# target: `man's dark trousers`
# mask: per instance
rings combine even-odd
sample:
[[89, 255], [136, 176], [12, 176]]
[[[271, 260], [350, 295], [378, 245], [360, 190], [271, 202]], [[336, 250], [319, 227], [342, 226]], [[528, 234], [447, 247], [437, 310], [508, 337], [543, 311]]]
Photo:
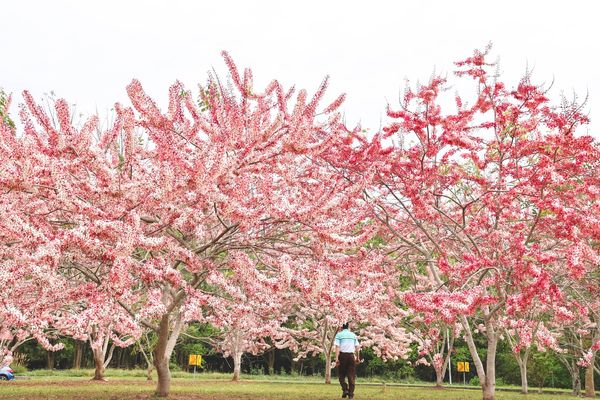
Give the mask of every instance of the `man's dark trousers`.
[[[343, 392], [348, 394], [349, 397], [352, 398], [354, 394], [356, 373], [354, 353], [339, 353], [338, 359], [340, 364], [338, 368], [339, 380]], [[348, 379], [348, 383], [346, 383], [346, 376]]]

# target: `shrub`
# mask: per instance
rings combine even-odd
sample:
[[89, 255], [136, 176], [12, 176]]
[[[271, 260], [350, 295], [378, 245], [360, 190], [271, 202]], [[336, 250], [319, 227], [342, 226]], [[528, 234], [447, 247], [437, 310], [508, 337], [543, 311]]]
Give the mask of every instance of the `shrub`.
[[481, 384], [480, 380], [478, 376], [474, 376], [476, 377], [471, 378], [469, 382], [470, 385], [475, 386], [481, 386]]

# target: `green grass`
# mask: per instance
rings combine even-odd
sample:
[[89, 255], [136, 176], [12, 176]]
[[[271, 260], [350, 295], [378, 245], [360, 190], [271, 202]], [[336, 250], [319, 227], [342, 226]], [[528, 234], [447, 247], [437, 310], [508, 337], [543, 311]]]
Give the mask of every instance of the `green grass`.
[[[65, 378], [65, 379], [86, 377], [90, 378], [94, 376], [94, 369], [76, 369], [54, 370], [41, 369], [24, 372], [17, 375], [33, 378]], [[320, 375], [275, 374], [271, 375], [257, 374], [242, 374], [242, 380], [261, 381], [283, 381], [287, 382], [292, 381], [312, 382], [319, 383], [324, 381], [324, 377]], [[203, 372], [197, 372], [195, 376], [192, 372], [183, 371], [171, 371], [172, 378], [230, 381], [233, 373]], [[131, 379], [134, 378], [146, 378], [146, 370], [140, 369], [114, 369], [108, 368], [105, 373], [107, 378]], [[371, 377], [359, 378], [361, 382], [367, 382], [380, 383], [384, 381], [388, 383], [392, 383], [392, 381], [383, 379], [380, 377], [375, 376]], [[416, 384], [430, 385], [430, 382], [423, 382], [412, 379], [410, 380], [393, 381], [393, 383]], [[157, 376], [155, 370], [153, 373], [154, 380]], [[338, 378], [333, 377], [334, 380]]]
[[[36, 400], [41, 399], [56, 400], [60, 399], [71, 400], [93, 399], [102, 400], [139, 400], [152, 398], [156, 382], [147, 382], [144, 378], [118, 372], [123, 376], [114, 376], [115, 372], [108, 374], [108, 382], [91, 382], [88, 377], [69, 376], [61, 371], [54, 371], [55, 376], [42, 375], [38, 372], [31, 374], [30, 378], [0, 383], [0, 398], [4, 400]], [[340, 395], [340, 389], [337, 383], [328, 385], [309, 379], [297, 379], [293, 381], [276, 380], [269, 382], [245, 379], [237, 383], [230, 382], [230, 374], [199, 374], [195, 377], [173, 378], [170, 398], [178, 400], [239, 400], [262, 399], [266, 400], [295, 399], [306, 400], [337, 399]], [[438, 390], [440, 389], [385, 385], [358, 381], [355, 399], [434, 400], [438, 399], [459, 400], [481, 399], [481, 391], [456, 388]], [[498, 391], [496, 400], [549, 400], [558, 398], [566, 400], [577, 398], [566, 394], [559, 396], [555, 394], [530, 394], [525, 396], [518, 393]]]

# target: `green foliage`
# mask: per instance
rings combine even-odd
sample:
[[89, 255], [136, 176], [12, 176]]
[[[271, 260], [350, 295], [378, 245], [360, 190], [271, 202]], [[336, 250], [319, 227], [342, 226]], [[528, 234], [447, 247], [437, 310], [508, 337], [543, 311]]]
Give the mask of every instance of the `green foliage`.
[[414, 369], [407, 360], [392, 360], [386, 361], [376, 356], [373, 350], [369, 348], [361, 350], [361, 358], [365, 361], [357, 366], [357, 375], [360, 377], [377, 377], [387, 381], [400, 381], [414, 378]]
[[209, 343], [211, 339], [215, 338], [220, 334], [219, 330], [208, 324], [192, 323], [188, 327], [184, 334], [180, 336], [180, 340], [175, 349], [172, 357], [176, 357], [176, 353], [183, 353], [183, 358], [187, 361], [188, 356], [191, 354], [197, 354], [206, 355], [215, 353]]
[[500, 342], [496, 359], [496, 372], [497, 380], [502, 379], [504, 383], [520, 386], [521, 382], [519, 367], [514, 354], [507, 342]]
[[7, 105], [8, 101], [8, 97], [2, 88], [0, 88], [0, 118], [4, 124], [11, 128], [11, 130], [15, 130], [15, 125], [9, 114], [9, 113], [4, 111]]
[[534, 352], [531, 357], [528, 366], [528, 374], [531, 383], [541, 389], [544, 387], [549, 385], [554, 386], [554, 376], [559, 375], [563, 369], [562, 365], [555, 355], [551, 352]]
[[505, 380], [501, 378], [497, 378], [496, 381], [496, 385], [497, 387], [506, 386], [510, 386], [504, 381]]
[[16, 375], [20, 375], [27, 372], [28, 370], [26, 366], [22, 364], [18, 364], [13, 362], [11, 365], [11, 368]]
[[13, 354], [13, 360], [11, 364], [11, 367], [16, 374], [20, 374], [27, 371], [28, 355], [24, 353], [21, 353], [17, 352]]

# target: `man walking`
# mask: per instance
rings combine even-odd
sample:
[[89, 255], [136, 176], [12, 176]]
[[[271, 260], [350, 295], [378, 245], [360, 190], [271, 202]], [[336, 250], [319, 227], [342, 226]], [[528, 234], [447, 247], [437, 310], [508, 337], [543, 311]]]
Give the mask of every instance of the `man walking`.
[[[342, 398], [354, 399], [354, 395], [356, 372], [355, 364], [359, 363], [359, 343], [356, 335], [349, 330], [349, 323], [344, 323], [342, 326], [342, 330], [336, 334], [334, 342], [336, 355], [336, 365], [338, 368], [339, 381], [343, 391]], [[346, 383], [346, 376], [348, 379], [348, 383]]]

